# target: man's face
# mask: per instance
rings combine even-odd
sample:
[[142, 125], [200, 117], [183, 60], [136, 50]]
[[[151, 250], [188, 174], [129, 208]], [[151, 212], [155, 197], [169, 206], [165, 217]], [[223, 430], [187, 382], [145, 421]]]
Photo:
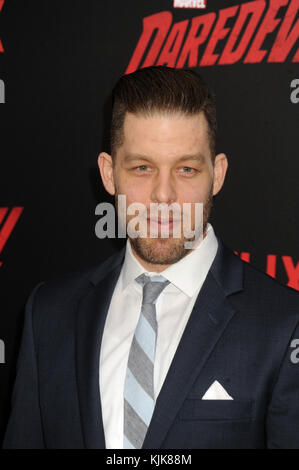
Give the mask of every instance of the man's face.
[[[203, 113], [192, 116], [158, 114], [148, 117], [127, 113], [124, 122], [124, 137], [122, 146], [118, 148], [109, 182], [106, 177], [109, 172], [102, 171], [99, 158], [99, 164], [104, 184], [107, 190], [116, 197], [121, 194], [126, 196], [127, 207], [132, 203], [141, 203], [146, 207], [148, 219], [150, 215], [150, 203], [179, 204], [182, 212], [183, 203], [203, 203], [203, 229], [205, 230], [212, 205], [213, 196], [220, 188], [215, 187], [214, 180], [215, 167], [212, 162], [208, 136], [208, 124]], [[191, 251], [185, 247], [185, 239], [182, 226], [180, 238], [173, 237], [173, 224], [168, 225], [169, 237], [163, 239], [161, 235], [166, 226], [158, 222], [158, 238], [150, 238], [148, 220], [148, 236], [144, 238], [130, 238], [131, 245], [136, 254], [145, 262], [155, 265], [169, 265], [174, 263]], [[194, 230], [195, 217], [192, 209], [191, 225]], [[127, 223], [135, 216], [127, 216]], [[103, 166], [107, 165], [107, 157], [112, 158], [105, 153], [106, 162]], [[194, 210], [194, 204], [190, 205]]]

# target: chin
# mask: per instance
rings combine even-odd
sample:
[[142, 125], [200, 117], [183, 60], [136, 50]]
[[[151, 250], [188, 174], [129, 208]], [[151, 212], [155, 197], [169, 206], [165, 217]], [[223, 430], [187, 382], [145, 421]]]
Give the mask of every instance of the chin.
[[145, 261], [152, 264], [163, 264], [168, 265], [176, 263], [178, 261], [190, 251], [185, 249], [184, 244], [184, 239], [170, 238], [159, 238], [155, 239], [147, 238], [148, 239], [140, 238], [130, 239], [133, 247], [138, 256]]

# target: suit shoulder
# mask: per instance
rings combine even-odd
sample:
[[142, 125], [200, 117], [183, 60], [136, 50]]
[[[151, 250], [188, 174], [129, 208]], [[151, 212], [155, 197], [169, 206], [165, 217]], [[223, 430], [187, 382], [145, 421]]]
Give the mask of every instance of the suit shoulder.
[[274, 294], [272, 295], [282, 296], [289, 299], [294, 301], [295, 303], [299, 303], [299, 292], [293, 288], [289, 286], [283, 284], [279, 281], [268, 274], [249, 263], [245, 261], [240, 259], [240, 261], [243, 265], [244, 269], [244, 275], [246, 286], [251, 285], [255, 287], [255, 289], [259, 289]]
[[220, 285], [224, 286], [225, 292], [234, 291], [239, 292], [243, 302], [245, 298], [249, 305], [254, 305], [259, 301], [265, 304], [271, 303], [271, 299], [279, 304], [282, 302], [286, 305], [293, 305], [297, 307], [297, 312], [299, 309], [299, 292], [291, 287], [283, 284], [268, 274], [253, 265], [243, 260], [227, 245], [219, 238], [219, 255], [217, 264], [217, 254], [214, 263], [214, 274]]
[[258, 322], [262, 322], [272, 328], [276, 326], [278, 330], [283, 329], [289, 330], [299, 323], [299, 292], [292, 288], [282, 284], [277, 280], [264, 272], [243, 260], [239, 259], [243, 266], [243, 290], [239, 299], [248, 312], [256, 318]]
[[117, 264], [121, 262], [122, 258], [123, 250], [122, 250], [113, 254], [103, 261], [76, 271], [72, 271], [57, 278], [40, 282], [32, 291], [37, 291], [35, 302], [38, 305], [39, 309], [44, 308], [53, 310], [53, 308], [69, 305], [76, 302], [94, 285], [98, 282]]

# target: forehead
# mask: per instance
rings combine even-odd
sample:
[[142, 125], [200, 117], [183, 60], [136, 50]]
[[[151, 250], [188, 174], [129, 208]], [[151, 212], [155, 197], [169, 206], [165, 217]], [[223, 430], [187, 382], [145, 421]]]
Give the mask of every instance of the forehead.
[[170, 114], [159, 113], [148, 116], [138, 114], [126, 113], [124, 124], [124, 136], [122, 148], [123, 152], [129, 152], [143, 153], [155, 156], [171, 155], [176, 156], [183, 154], [198, 152], [199, 151], [208, 155], [210, 151], [208, 133], [208, 125], [204, 113], [202, 112], [195, 115], [188, 116], [176, 113]]

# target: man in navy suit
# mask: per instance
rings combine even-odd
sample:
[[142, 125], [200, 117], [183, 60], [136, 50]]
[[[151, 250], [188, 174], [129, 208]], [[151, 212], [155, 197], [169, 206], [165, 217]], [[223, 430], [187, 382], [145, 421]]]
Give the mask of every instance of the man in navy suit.
[[[223, 186], [228, 164], [225, 154], [216, 152], [216, 114], [213, 96], [201, 78], [192, 71], [171, 69], [166, 67], [149, 67], [122, 77], [115, 86], [111, 132], [111, 154], [101, 152], [98, 162], [103, 184], [119, 205], [118, 195], [126, 196], [127, 204], [139, 203], [145, 208], [144, 219], [147, 228], [155, 226], [158, 236], [129, 236], [125, 247], [103, 263], [56, 281], [41, 282], [33, 289], [26, 306], [25, 321], [12, 400], [12, 409], [4, 441], [4, 448], [103, 448], [111, 449], [282, 448], [299, 448], [299, 294], [243, 261], [226, 247], [209, 222], [213, 198]], [[183, 210], [185, 203], [203, 205], [202, 236], [193, 248], [186, 248], [186, 241], [193, 239], [180, 227], [179, 237], [174, 235], [177, 218], [149, 217], [150, 206], [155, 203], [170, 207], [173, 203]], [[195, 238], [197, 224], [194, 209], [189, 220]], [[135, 214], [127, 212], [125, 222], [127, 229]]]

